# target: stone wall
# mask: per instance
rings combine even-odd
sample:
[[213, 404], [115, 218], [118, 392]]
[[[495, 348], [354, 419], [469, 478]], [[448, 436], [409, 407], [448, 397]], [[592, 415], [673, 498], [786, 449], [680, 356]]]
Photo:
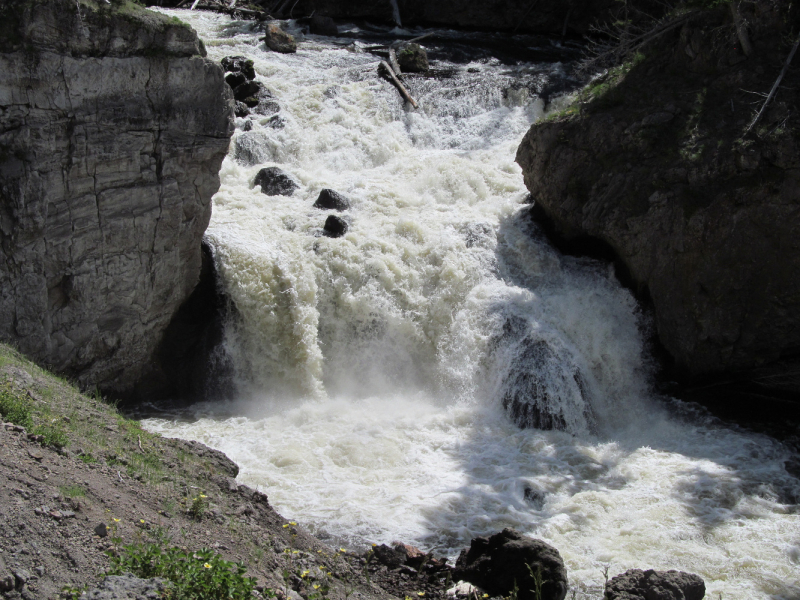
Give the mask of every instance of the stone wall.
[[122, 0], [110, 4], [82, 0], [79, 10], [72, 0], [47, 0], [39, 2], [6, 3], [0, 10], [0, 254], [0, 336], [33, 358], [88, 385], [116, 393], [128, 391], [145, 369], [174, 313], [195, 287], [201, 268], [201, 239], [210, 217], [212, 196], [219, 187], [218, 173], [232, 133], [232, 98], [220, 66], [205, 59], [202, 43], [190, 27]]

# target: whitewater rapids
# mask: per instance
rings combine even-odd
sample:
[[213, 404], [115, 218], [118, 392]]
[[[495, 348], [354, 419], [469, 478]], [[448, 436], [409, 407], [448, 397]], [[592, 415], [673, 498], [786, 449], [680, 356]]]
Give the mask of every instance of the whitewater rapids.
[[[612, 575], [630, 568], [680, 569], [701, 575], [709, 598], [800, 599], [800, 484], [783, 466], [791, 453], [776, 440], [718, 424], [704, 412], [651, 396], [642, 329], [647, 326], [632, 297], [603, 264], [562, 257], [549, 246], [527, 216], [528, 197], [513, 155], [530, 124], [546, 116], [543, 97], [554, 82], [569, 87], [569, 49], [542, 40], [541, 56], [563, 55], [565, 60], [514, 61], [477, 51], [478, 39], [442, 31], [442, 50], [431, 40], [433, 66], [443, 75], [438, 79], [410, 78], [409, 86], [422, 108], [408, 111], [392, 86], [375, 75], [379, 58], [365, 50], [375, 36], [391, 40], [410, 31], [367, 31], [351, 25], [339, 39], [301, 34], [297, 55], [266, 52], [253, 25], [208, 13], [172, 10], [201, 34], [212, 60], [239, 54], [253, 59], [259, 80], [273, 92], [285, 127], [271, 128], [268, 117], [238, 120], [207, 234], [224, 290], [237, 309], [226, 329], [225, 350], [236, 370], [238, 398], [229, 403], [207, 403], [143, 422], [150, 431], [200, 441], [224, 452], [241, 466], [240, 481], [263, 490], [281, 515], [300, 521], [323, 539], [357, 548], [400, 540], [452, 557], [475, 536], [511, 527], [554, 544], [564, 557], [577, 598], [599, 597], [606, 565]], [[514, 385], [529, 343], [545, 345], [551, 359], [527, 366], [564, 418], [566, 431], [519, 430], [503, 409], [501, 398]], [[322, 188], [331, 188], [351, 198], [350, 230], [339, 240], [320, 235], [327, 212], [311, 207]], [[295, 177], [301, 187], [292, 197], [267, 197], [251, 182], [264, 166], [278, 166]]]

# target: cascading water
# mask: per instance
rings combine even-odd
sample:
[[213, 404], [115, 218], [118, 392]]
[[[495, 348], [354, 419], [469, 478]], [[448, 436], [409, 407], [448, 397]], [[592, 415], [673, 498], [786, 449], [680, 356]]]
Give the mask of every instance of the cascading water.
[[[702, 575], [713, 598], [798, 598], [800, 553], [799, 483], [783, 468], [789, 450], [772, 439], [722, 426], [708, 417], [651, 397], [646, 384], [641, 327], [634, 300], [602, 265], [563, 257], [550, 248], [526, 216], [526, 192], [513, 155], [526, 129], [544, 114], [538, 93], [565, 80], [565, 68], [554, 58], [526, 63], [493, 59], [453, 33], [449, 52], [432, 61], [446, 78], [414, 80], [409, 84], [422, 109], [406, 111], [392, 86], [376, 77], [377, 58], [351, 33], [335, 39], [306, 36], [295, 56], [266, 52], [252, 26], [208, 13], [168, 11], [191, 23], [205, 40], [211, 58], [246, 54], [281, 106], [280, 118], [239, 119], [207, 234], [224, 288], [237, 310], [226, 330], [226, 350], [236, 368], [239, 399], [232, 403], [196, 405], [183, 414], [145, 420], [146, 427], [168, 435], [196, 439], [224, 451], [241, 466], [240, 480], [263, 489], [282, 515], [300, 520], [319, 536], [358, 547], [397, 539], [453, 556], [475, 536], [510, 526], [553, 543], [564, 556], [577, 597], [598, 597], [605, 564], [613, 574], [631, 568], [683, 569]], [[312, 206], [323, 187], [349, 196], [349, 232], [337, 240], [320, 234], [328, 212]], [[263, 195], [251, 182], [263, 166], [278, 166], [295, 176], [301, 187], [292, 197]], [[554, 46], [532, 49], [532, 55], [556, 57], [562, 50]], [[550, 431], [517, 428], [509, 414], [530, 425], [557, 427]]]

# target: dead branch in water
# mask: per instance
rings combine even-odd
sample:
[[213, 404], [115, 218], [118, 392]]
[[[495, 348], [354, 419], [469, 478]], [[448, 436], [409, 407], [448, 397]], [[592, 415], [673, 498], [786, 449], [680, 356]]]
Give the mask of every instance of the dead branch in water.
[[385, 73], [395, 85], [403, 98], [411, 104], [415, 109], [419, 108], [418, 104], [411, 96], [405, 87], [396, 76], [392, 69], [386, 61], [381, 61], [379, 65], [379, 72]]

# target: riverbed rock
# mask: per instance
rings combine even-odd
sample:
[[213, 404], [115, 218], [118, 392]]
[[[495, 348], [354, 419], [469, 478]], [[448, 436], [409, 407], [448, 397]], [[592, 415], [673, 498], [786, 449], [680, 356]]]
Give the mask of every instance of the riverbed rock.
[[249, 81], [255, 79], [256, 75], [254, 67], [254, 61], [243, 56], [229, 56], [222, 59], [221, 63], [226, 72], [242, 73]]
[[[508, 528], [489, 537], [478, 537], [471, 540], [470, 548], [462, 551], [457, 560], [454, 579], [462, 579], [482, 588], [494, 596], [508, 596], [517, 585], [519, 600], [563, 600], [566, 596], [568, 584], [566, 568], [557, 549], [540, 540], [524, 536], [512, 529]], [[542, 581], [541, 598], [537, 598], [533, 590], [535, 586], [531, 573], [540, 573]]]
[[702, 600], [705, 595], [705, 585], [703, 579], [696, 575], [673, 570], [667, 571], [661, 571], [632, 569], [614, 577], [605, 584], [605, 600]]
[[[740, 380], [751, 370], [795, 356], [800, 345], [800, 162], [800, 139], [795, 129], [776, 134], [800, 93], [794, 89], [764, 117], [762, 136], [741, 138], [750, 120], [751, 106], [738, 95], [741, 89], [769, 91], [775, 76], [767, 57], [784, 53], [778, 41], [785, 25], [781, 5], [747, 7], [745, 14], [753, 42], [762, 49], [746, 61], [733, 64], [737, 49], [735, 31], [727, 44], [717, 45], [704, 32], [730, 23], [730, 10], [708, 10], [649, 49], [646, 58], [622, 78], [605, 80], [603, 89], [577, 112], [534, 125], [521, 143], [516, 157], [535, 202], [534, 212], [565, 250], [591, 246], [607, 248], [618, 260], [623, 278], [641, 297], [652, 301], [659, 340], [681, 372], [692, 380], [711, 377]], [[715, 110], [698, 89], [725, 100], [725, 111]], [[776, 379], [773, 375], [755, 382], [761, 399]], [[779, 391], [785, 399], [797, 398], [800, 388], [794, 376], [794, 388]]]
[[299, 185], [291, 175], [276, 167], [262, 168], [255, 177], [254, 184], [261, 186], [262, 193], [272, 196], [279, 195], [288, 196], [292, 196], [295, 190], [299, 189]]
[[263, 86], [260, 82], [254, 81], [245, 81], [233, 89], [234, 97], [237, 101], [244, 102], [249, 98], [256, 98], [262, 90]]
[[244, 84], [248, 81], [245, 75], [239, 72], [233, 73], [228, 73], [225, 78], [226, 83], [234, 90], [238, 87]]
[[8, 26], [0, 38], [0, 238], [0, 338], [14, 343], [27, 355], [75, 379], [81, 386], [95, 386], [115, 394], [125, 393], [140, 378], [173, 314], [195, 287], [201, 266], [200, 242], [211, 215], [211, 197], [219, 188], [219, 170], [233, 130], [233, 99], [220, 65], [205, 59], [205, 50], [196, 33], [183, 23], [130, 4], [122, 16], [116, 3], [89, 6], [65, 0], [44, 0], [40, 2], [8, 2], [0, 5], [0, 20]]
[[426, 50], [416, 43], [413, 43], [402, 46], [397, 53], [397, 59], [401, 68], [404, 73], [423, 73], [429, 71], [429, 64]]
[[264, 41], [268, 48], [276, 52], [283, 53], [295, 53], [297, 50], [297, 44], [293, 36], [284, 30], [278, 22], [270, 22], [266, 27]]
[[326, 220], [323, 230], [326, 236], [336, 238], [343, 236], [348, 231], [349, 226], [346, 220], [340, 217], [331, 214]]
[[319, 195], [313, 206], [320, 209], [330, 209], [340, 211], [344, 211], [350, 209], [350, 202], [347, 197], [331, 189], [322, 189]]
[[311, 17], [309, 26], [311, 34], [334, 37], [338, 35], [338, 28], [335, 22], [332, 18], [318, 15], [315, 15]]

